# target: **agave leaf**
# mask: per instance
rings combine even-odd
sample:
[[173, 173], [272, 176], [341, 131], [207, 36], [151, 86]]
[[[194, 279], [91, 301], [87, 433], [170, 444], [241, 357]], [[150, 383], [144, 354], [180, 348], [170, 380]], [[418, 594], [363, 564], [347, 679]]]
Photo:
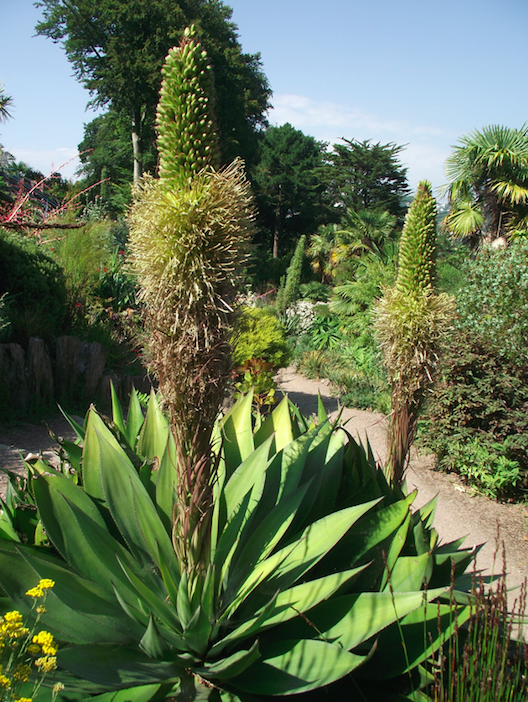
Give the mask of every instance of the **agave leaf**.
[[[121, 405], [118, 398], [112, 380], [110, 383], [111, 394], [112, 410], [112, 419], [114, 424], [119, 430], [122, 436], [126, 439], [128, 439], [126, 431], [124, 419]], [[131, 446], [132, 450], [135, 446]]]
[[99, 440], [96, 435], [96, 429], [106, 438], [108, 443], [114, 448], [116, 452], [125, 456], [123, 450], [116, 439], [106, 426], [93, 407], [88, 412], [83, 454], [83, 486], [84, 490], [98, 505], [100, 509], [105, 507], [105, 500], [102, 486], [100, 470], [101, 465]]
[[134, 572], [119, 558], [119, 563], [123, 571], [141, 599], [147, 604], [149, 609], [170, 629], [181, 635], [182, 630], [182, 625], [175, 612], [171, 606], [150, 587], [134, 574]]
[[277, 503], [283, 497], [295, 491], [299, 485], [305, 469], [306, 462], [312, 443], [314, 439], [320, 431], [320, 427], [315, 427], [310, 430], [286, 446], [277, 456], [281, 461], [281, 482], [277, 498]]
[[183, 569], [178, 589], [177, 600], [177, 611], [179, 619], [184, 629], [192, 617], [192, 614], [188, 590], [188, 580], [186, 570]]
[[355, 506], [332, 514], [307, 527], [297, 540], [281, 549], [256, 566], [245, 581], [239, 588], [239, 593], [249, 593], [261, 582], [266, 580], [266, 587], [282, 590], [292, 585], [317, 563], [337, 543], [359, 518], [375, 505], [378, 501], [376, 500], [365, 504]]
[[172, 436], [170, 436], [159, 465], [158, 479], [156, 486], [156, 501], [158, 513], [168, 535], [172, 530], [173, 511], [177, 492], [177, 470], [175, 444]]
[[411, 514], [409, 510], [403, 522], [397, 531], [391, 543], [387, 556], [381, 585], [381, 589], [384, 589], [387, 584], [390, 575], [394, 566], [397, 561], [406, 542], [408, 532], [411, 521]]
[[218, 576], [218, 583], [223, 582], [231, 564], [231, 560], [241, 533], [243, 523], [246, 518], [248, 507], [252, 494], [251, 488], [246, 494], [227, 523], [221, 535], [216, 549], [214, 555], [214, 563], [217, 567]]
[[166, 449], [169, 436], [169, 427], [168, 422], [162, 412], [153, 389], [151, 391], [148, 404], [147, 414], [144, 421], [141, 413], [141, 422], [142, 424], [137, 445], [137, 452], [146, 459], [150, 459], [157, 458], [160, 462]]
[[46, 613], [42, 618], [43, 623], [49, 631], [61, 641], [76, 643], [93, 643], [110, 641], [122, 644], [140, 636], [144, 628], [139, 626], [125, 615], [116, 605], [114, 596], [99, 584], [80, 577], [66, 567], [63, 562], [43, 552], [38, 552], [28, 547], [1, 540], [0, 545], [0, 583], [17, 609], [23, 613], [29, 614], [33, 602], [24, 593], [42, 578], [49, 578], [55, 580], [55, 586], [46, 599]]
[[246, 669], [260, 658], [258, 641], [255, 641], [249, 650], [244, 650], [238, 651], [227, 657], [213, 663], [204, 665], [204, 667], [196, 669], [195, 673], [207, 679], [223, 680], [227, 680], [243, 673]]
[[430, 553], [424, 553], [418, 556], [400, 556], [396, 561], [390, 573], [389, 582], [385, 589], [391, 588], [395, 592], [404, 592], [419, 591], [428, 581], [428, 571], [432, 565], [432, 557]]
[[87, 680], [97, 683], [121, 688], [134, 687], [141, 684], [175, 681], [182, 675], [188, 663], [184, 663], [175, 658], [170, 661], [162, 661], [153, 659], [137, 649], [127, 648], [123, 646], [106, 645], [88, 645], [59, 649], [57, 657], [59, 666]]
[[253, 396], [253, 389], [246, 395], [241, 397], [219, 422], [219, 426], [223, 439], [223, 451], [225, 462], [226, 477], [229, 478], [236, 468], [252, 454], [255, 449], [253, 434], [251, 408]]
[[269, 644], [266, 651], [262, 650], [263, 660], [255, 663], [233, 681], [237, 688], [252, 693], [263, 695], [285, 695], [306, 692], [329, 684], [349, 673], [364, 662], [365, 657], [353, 654], [327, 642], [307, 639], [308, 640], [287, 640]]
[[262, 493], [273, 437], [269, 437], [267, 441], [263, 443], [244, 460], [230, 477], [225, 485], [223, 493], [225, 498], [228, 519], [230, 519], [234, 512], [249, 490], [252, 489], [252, 499], [255, 504], [250, 504], [248, 508], [252, 514]]
[[78, 476], [81, 472], [81, 467], [82, 455], [83, 451], [82, 447], [72, 442], [65, 439], [62, 439], [60, 443], [61, 448], [65, 450], [68, 456], [68, 459], [72, 467]]
[[259, 446], [272, 436], [274, 437], [272, 447], [272, 453], [276, 453], [292, 442], [294, 438], [288, 398], [285, 396], [262, 425], [254, 437], [255, 447]]
[[[139, 434], [144, 421], [143, 410], [134, 386], [132, 390], [130, 394], [126, 428], [126, 436], [128, 443], [132, 450], [137, 451], [137, 446]], [[156, 394], [151, 390], [151, 396]]]
[[324, 406], [320, 392], [318, 392], [318, 420], [319, 424], [322, 424], [328, 420], [328, 416], [326, 410]]
[[148, 626], [138, 646], [151, 658], [162, 658], [164, 653], [168, 650], [168, 646], [161, 636], [156, 626], [153, 616], [151, 613], [149, 620]]
[[419, 509], [420, 519], [426, 529], [431, 529], [433, 526], [434, 517], [438, 499], [438, 495], [436, 495], [428, 502]]
[[207, 649], [212, 630], [212, 625], [209, 619], [205, 613], [201, 605], [199, 605], [188, 622], [184, 630], [183, 635], [191, 650], [197, 653], [201, 657], [204, 655]]
[[[471, 606], [457, 608], [456, 613], [453, 605], [431, 604], [426, 607], [422, 606], [402, 618], [398, 627], [394, 625], [387, 628], [380, 633], [374, 654], [361, 671], [362, 676], [369, 679], [386, 679], [404, 674], [430, 658], [470, 617]], [[406, 646], [402, 646], [402, 636]]]
[[79, 424], [71, 417], [64, 411], [60, 405], [58, 405], [59, 409], [76, 434], [78, 439], [82, 442], [84, 442], [85, 434], [85, 428]]
[[[232, 560], [226, 590], [230, 597], [238, 589], [238, 585], [243, 582], [257, 565], [266, 559], [286, 532], [294, 517], [307, 491], [309, 484], [301, 487], [294, 493], [285, 498], [269, 513], [268, 518], [262, 521], [252, 532], [249, 538], [239, 554], [235, 554]], [[234, 594], [227, 611], [233, 612], [242, 600]]]
[[151, 684], [149, 685], [141, 685], [117, 691], [113, 691], [90, 697], [90, 702], [149, 702], [156, 694], [159, 690], [161, 686], [160, 684]]
[[398, 619], [421, 607], [425, 601], [430, 601], [446, 592], [446, 588], [439, 588], [425, 592], [391, 592], [377, 593], [365, 592], [354, 595], [344, 596], [342, 605], [346, 612], [345, 616], [336, 624], [329, 628], [323, 623], [330, 604], [338, 611], [337, 600], [333, 600], [320, 606], [316, 617], [313, 611], [310, 618], [317, 624], [321, 623], [326, 637], [341, 645], [345, 649], [350, 650], [358, 646]]
[[[241, 639], [248, 639], [261, 629], [262, 624], [266, 621], [274, 610], [279, 592], [277, 591], [271, 599], [260, 609], [258, 614], [244, 622], [234, 630], [229, 631], [229, 633], [214, 644], [211, 649], [210, 653], [213, 658], [217, 656], [225, 647]], [[216, 639], [221, 627], [217, 625], [213, 632], [212, 639]]]
[[170, 539], [145, 488], [136, 471], [122, 450], [117, 450], [108, 439], [109, 432], [103, 434], [96, 428], [94, 432], [94, 439], [98, 444], [99, 471], [101, 476], [105, 500], [114, 520], [130, 550], [138, 560], [147, 565], [157, 561], [159, 556], [164, 559], [169, 569], [173, 568], [175, 556]]

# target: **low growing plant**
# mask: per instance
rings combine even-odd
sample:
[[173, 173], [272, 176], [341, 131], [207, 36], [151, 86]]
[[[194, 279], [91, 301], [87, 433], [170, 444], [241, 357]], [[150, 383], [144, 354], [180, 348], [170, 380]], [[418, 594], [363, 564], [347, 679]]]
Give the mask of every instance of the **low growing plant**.
[[243, 307], [232, 338], [233, 351], [232, 355], [234, 366], [241, 366], [251, 359], [261, 359], [278, 369], [287, 365], [291, 357], [291, 352], [283, 325], [271, 308], [255, 308]]
[[[406, 497], [390, 489], [374, 462], [353, 440], [345, 447], [343, 431], [332, 428], [320, 406], [320, 424], [310, 426], [285, 399], [259, 427], [252, 422], [251, 394], [243, 398], [219, 421], [214, 435], [218, 469], [212, 520], [209, 564], [191, 588], [184, 564], [174, 547], [173, 507], [176, 494], [175, 449], [171, 431], [153, 394], [145, 418], [134, 392], [126, 421], [114, 394], [113, 422], [106, 422], [91, 408], [83, 427], [72, 421], [81, 445], [64, 446], [78, 484], [67, 469], [57, 471], [38, 458], [29, 466], [36, 509], [51, 544], [39, 548], [23, 542], [17, 530], [2, 529], [0, 544], [0, 583], [9, 600], [29, 620], [36, 618], [25, 594], [37, 577], [55, 580], [40, 621], [61, 644], [57, 657], [58, 672], [48, 683], [64, 682], [69, 696], [98, 694], [125, 689], [130, 700], [200, 695], [205, 699], [233, 701], [304, 692], [324, 686], [354, 671], [369, 680], [405, 675], [441, 644], [448, 632], [442, 599], [449, 588], [452, 561], [458, 578], [474, 555], [457, 544], [439, 545], [432, 524], [434, 502], [413, 514], [409, 508], [415, 494]], [[397, 656], [390, 632], [404, 634], [407, 656]], [[442, 624], [438, 633], [437, 613], [425, 604], [438, 598]], [[431, 645], [423, 649], [423, 626], [432, 635]], [[380, 665], [390, 652], [391, 666]], [[423, 623], [416, 637], [416, 620]], [[469, 609], [460, 607], [461, 620]]]

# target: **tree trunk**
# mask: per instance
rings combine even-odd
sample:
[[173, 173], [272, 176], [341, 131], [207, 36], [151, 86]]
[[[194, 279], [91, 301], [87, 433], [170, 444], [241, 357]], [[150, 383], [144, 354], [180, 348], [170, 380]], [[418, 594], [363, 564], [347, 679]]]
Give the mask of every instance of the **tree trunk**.
[[141, 116], [139, 110], [134, 110], [131, 123], [132, 123], [131, 133], [133, 149], [133, 181], [135, 185], [138, 182], [142, 174], [141, 135], [140, 137], [141, 127]]

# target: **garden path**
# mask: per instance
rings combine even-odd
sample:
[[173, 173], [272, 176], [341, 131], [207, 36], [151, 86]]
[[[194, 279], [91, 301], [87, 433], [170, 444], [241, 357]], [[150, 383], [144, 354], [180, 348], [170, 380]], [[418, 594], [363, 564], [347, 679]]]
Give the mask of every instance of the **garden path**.
[[[502, 554], [498, 557], [496, 566], [494, 566], [498, 530], [500, 544], [504, 543], [506, 556], [508, 588], [517, 588], [528, 576], [528, 505], [498, 503], [475, 493], [455, 474], [447, 474], [434, 470], [434, 456], [421, 454], [413, 449], [406, 479], [408, 490], [419, 490], [413, 506], [420, 507], [438, 494], [434, 525], [439, 534], [440, 541], [445, 543], [466, 536], [465, 546], [484, 544], [477, 556], [477, 568], [482, 569], [485, 575], [502, 571]], [[334, 417], [338, 411], [338, 404], [327, 381], [311, 381], [296, 373], [292, 367], [280, 370], [276, 378], [279, 389], [288, 395], [306, 417], [317, 412], [318, 392], [320, 393], [326, 410]], [[350, 434], [364, 441], [367, 436], [375, 457], [383, 462], [386, 455], [387, 422], [385, 417], [378, 413], [356, 409], [344, 408], [342, 418]], [[516, 589], [509, 597], [510, 607], [518, 593]]]

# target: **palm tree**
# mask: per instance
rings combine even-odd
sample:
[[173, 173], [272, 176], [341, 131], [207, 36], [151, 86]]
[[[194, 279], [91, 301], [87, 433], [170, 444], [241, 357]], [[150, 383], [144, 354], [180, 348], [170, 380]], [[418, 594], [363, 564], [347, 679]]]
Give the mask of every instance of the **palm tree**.
[[446, 163], [445, 171], [449, 182], [444, 188], [449, 197], [450, 211], [444, 222], [446, 226], [453, 234], [467, 238], [475, 244], [483, 240], [492, 240], [502, 236], [507, 236], [519, 228], [528, 229], [528, 125], [515, 129], [493, 125], [463, 136]]
[[9, 109], [12, 105], [12, 97], [7, 95], [5, 92], [5, 87], [0, 83], [0, 122], [6, 121], [8, 119], [12, 116]]
[[394, 230], [398, 218], [387, 211], [365, 208], [358, 210], [347, 209], [343, 216], [340, 229], [335, 232], [336, 244], [331, 255], [331, 259], [334, 266], [349, 259], [359, 253], [377, 251], [383, 247], [384, 242], [390, 238]]
[[336, 242], [335, 236], [337, 228], [336, 224], [330, 224], [326, 225], [321, 225], [318, 229], [316, 234], [311, 235], [310, 240], [310, 244], [305, 254], [311, 259], [311, 266], [314, 272], [321, 274], [321, 282], [328, 282], [331, 277], [331, 254]]

